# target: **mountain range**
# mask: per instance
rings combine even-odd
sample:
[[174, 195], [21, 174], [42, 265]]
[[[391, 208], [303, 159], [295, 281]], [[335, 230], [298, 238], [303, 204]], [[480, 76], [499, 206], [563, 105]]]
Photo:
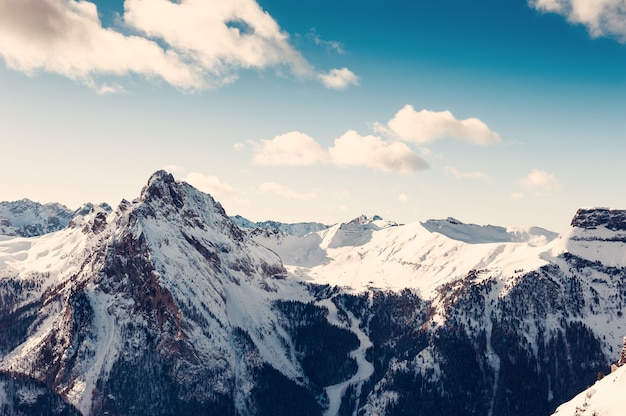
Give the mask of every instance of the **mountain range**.
[[599, 208], [579, 209], [566, 233], [560, 235], [537, 227], [505, 227], [465, 224], [452, 218], [401, 225], [372, 215], [330, 226], [314, 223], [285, 225], [277, 222], [254, 223], [238, 216], [230, 217], [212, 197], [160, 170], [151, 176], [137, 199], [111, 206], [87, 204], [75, 212], [57, 204], [42, 205], [26, 200], [0, 204], [0, 401], [0, 414], [167, 415], [548, 415], [600, 378], [621, 377], [621, 368], [611, 374], [611, 364], [618, 360], [626, 329], [624, 314], [626, 291], [626, 211]]

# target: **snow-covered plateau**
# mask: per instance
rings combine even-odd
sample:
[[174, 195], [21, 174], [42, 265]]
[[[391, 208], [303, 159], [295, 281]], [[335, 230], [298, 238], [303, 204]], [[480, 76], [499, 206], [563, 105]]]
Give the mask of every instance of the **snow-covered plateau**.
[[[548, 415], [595, 381], [600, 370], [608, 375], [626, 334], [624, 311], [626, 291], [626, 211], [591, 208], [577, 211], [569, 231], [561, 235], [536, 227], [516, 228], [465, 224], [452, 218], [399, 225], [374, 215], [331, 226], [315, 223], [283, 224], [275, 222], [253, 223], [241, 217], [228, 217], [219, 202], [163, 171], [153, 174], [135, 201], [122, 201], [117, 208], [88, 204], [75, 213], [26, 201], [1, 204], [0, 283], [0, 414], [167, 415]], [[596, 385], [619, 376], [621, 368]]]

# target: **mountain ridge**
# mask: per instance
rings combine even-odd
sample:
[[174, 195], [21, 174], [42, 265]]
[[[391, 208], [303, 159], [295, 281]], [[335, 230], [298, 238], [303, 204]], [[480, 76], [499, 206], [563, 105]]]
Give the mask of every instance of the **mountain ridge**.
[[351, 221], [300, 236], [279, 231], [244, 232], [229, 218], [218, 201], [161, 170], [151, 176], [135, 201], [122, 201], [115, 210], [93, 204], [74, 216], [62, 230], [34, 237], [0, 238], [0, 327], [6, 336], [0, 342], [0, 398], [35, 414], [41, 410], [36, 400], [29, 405], [3, 381], [14, 375], [34, 380], [51, 395], [84, 414], [198, 414], [319, 415], [324, 414], [505, 415], [548, 414], [591, 382], [599, 371], [606, 371], [626, 330], [622, 321], [626, 296], [622, 242], [605, 238], [621, 232], [594, 222], [594, 228], [574, 226], [559, 238], [542, 229], [476, 226], [449, 219], [401, 225], [377, 219]]

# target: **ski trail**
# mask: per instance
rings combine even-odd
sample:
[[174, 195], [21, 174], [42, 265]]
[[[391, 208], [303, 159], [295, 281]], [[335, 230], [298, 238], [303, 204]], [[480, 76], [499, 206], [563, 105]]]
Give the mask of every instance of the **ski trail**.
[[[329, 400], [329, 406], [324, 416], [334, 416], [338, 414], [343, 396], [348, 387], [352, 385], [356, 385], [356, 397], [360, 396], [361, 387], [363, 382], [370, 378], [374, 372], [374, 368], [373, 364], [366, 360], [366, 350], [372, 346], [372, 343], [367, 335], [359, 328], [360, 320], [355, 317], [351, 312], [346, 311], [349, 319], [350, 325], [349, 329], [356, 335], [359, 341], [359, 347], [350, 353], [350, 356], [356, 360], [357, 366], [357, 371], [355, 375], [348, 380], [338, 384], [326, 387], [325, 391]], [[327, 319], [330, 324], [344, 328], [346, 324], [339, 320], [337, 307], [330, 298], [316, 303], [319, 305], [327, 308], [329, 312]], [[358, 402], [356, 407], [358, 408]]]

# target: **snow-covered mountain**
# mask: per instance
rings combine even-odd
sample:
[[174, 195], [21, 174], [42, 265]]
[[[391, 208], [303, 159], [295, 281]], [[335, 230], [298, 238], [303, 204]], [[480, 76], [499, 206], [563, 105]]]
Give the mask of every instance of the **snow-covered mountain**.
[[74, 211], [58, 203], [41, 204], [25, 199], [12, 202], [0, 202], [0, 235], [11, 236], [22, 236], [27, 237], [36, 236], [59, 230], [65, 228], [74, 214]]
[[606, 376], [602, 373], [598, 373], [598, 379], [596, 383], [566, 403], [558, 407], [553, 416], [621, 416], [625, 413], [626, 405], [626, 398], [623, 393], [626, 389], [626, 353], [626, 336], [620, 358], [617, 364], [612, 365], [610, 374]]
[[594, 381], [599, 371], [607, 372], [626, 332], [623, 315], [626, 290], [625, 212], [597, 209], [579, 210], [568, 233], [560, 236], [542, 229], [478, 226], [449, 219], [402, 225], [367, 216], [312, 232], [290, 234], [276, 227], [244, 233], [214, 199], [160, 170], [151, 177], [136, 201], [124, 201], [114, 210], [90, 204], [75, 214], [64, 229], [34, 237], [0, 237], [0, 398], [0, 414], [38, 414], [54, 407], [56, 414], [81, 414], [370, 415], [547, 415]]
[[288, 270], [295, 274], [320, 284], [336, 285], [356, 293], [370, 289], [376, 289], [400, 291], [407, 288], [417, 290], [422, 298], [431, 299], [435, 294], [436, 287], [459, 278], [459, 271], [481, 270], [487, 267], [504, 276], [513, 275], [516, 270], [526, 268], [531, 270], [548, 263], [546, 256], [552, 251], [560, 249], [557, 244], [547, 245], [557, 239], [557, 234], [538, 228], [510, 228], [464, 224], [451, 218], [444, 220], [432, 220], [400, 226], [392, 222], [384, 221], [380, 217], [366, 222], [359, 218], [301, 238], [274, 232], [253, 233], [254, 240], [276, 252], [280, 256]]
[[[0, 236], [12, 236], [31, 237], [43, 235], [64, 229], [74, 217], [81, 216], [91, 211], [95, 206], [91, 203], [87, 203], [75, 211], [70, 209], [63, 205], [56, 203], [41, 204], [27, 199], [10, 202], [0, 202]], [[102, 203], [97, 206], [107, 212], [111, 212], [112, 208], [106, 203]]]
[[251, 221], [239, 215], [235, 215], [230, 217], [233, 222], [242, 229], [251, 231], [255, 230], [260, 231], [265, 230], [282, 232], [286, 234], [302, 237], [310, 233], [326, 229], [328, 226], [321, 223], [315, 222], [285, 223], [269, 220], [268, 221], [256, 222]]
[[[626, 250], [623, 243], [626, 226], [618, 226], [626, 211], [592, 210], [577, 211], [569, 231], [561, 236], [540, 228], [509, 228], [464, 224], [451, 218], [404, 225], [345, 223], [300, 239], [276, 234], [257, 234], [254, 239], [280, 255], [289, 273], [306, 281], [340, 287], [354, 296], [343, 295], [344, 306], [363, 322], [367, 322], [366, 331], [373, 345], [369, 356], [382, 358], [372, 377], [369, 393], [360, 397], [363, 414], [549, 414], [557, 405], [575, 394], [574, 385], [587, 386], [599, 371], [606, 371], [626, 329], [623, 319], [626, 282]], [[413, 408], [418, 401], [421, 409]]]

